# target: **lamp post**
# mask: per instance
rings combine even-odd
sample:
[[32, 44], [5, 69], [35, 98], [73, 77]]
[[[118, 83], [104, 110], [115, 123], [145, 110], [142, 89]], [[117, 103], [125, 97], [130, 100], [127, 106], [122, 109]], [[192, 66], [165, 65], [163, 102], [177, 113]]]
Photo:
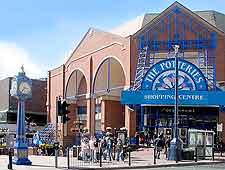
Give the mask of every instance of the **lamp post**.
[[181, 156], [182, 142], [179, 137], [178, 132], [178, 85], [179, 77], [178, 79], [179, 74], [178, 70], [178, 53], [179, 45], [174, 45], [173, 47], [175, 51], [175, 59], [174, 57], [175, 63], [175, 87], [174, 85], [175, 94], [174, 113], [174, 118], [173, 135], [173, 139], [172, 139], [168, 154], [168, 160], [174, 160], [176, 161], [181, 160]]
[[174, 116], [174, 137], [177, 138], [178, 138], [178, 80], [179, 82], [178, 77], [179, 76], [178, 69], [178, 53], [179, 45], [174, 45], [175, 55], [175, 102], [174, 113], [175, 111]]

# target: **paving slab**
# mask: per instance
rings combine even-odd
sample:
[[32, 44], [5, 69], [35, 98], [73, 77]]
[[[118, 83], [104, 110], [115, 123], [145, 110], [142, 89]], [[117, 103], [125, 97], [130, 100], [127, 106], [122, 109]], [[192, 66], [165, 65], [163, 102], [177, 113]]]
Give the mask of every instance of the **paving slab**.
[[[153, 148], [142, 148], [137, 151], [133, 152], [131, 152], [131, 166], [128, 165], [128, 160], [122, 161], [116, 162], [118, 161], [103, 161], [102, 166], [101, 168], [99, 162], [97, 163], [91, 162], [91, 163], [78, 160], [77, 159], [76, 157], [71, 157], [70, 162], [71, 167], [75, 169], [79, 168], [79, 169], [120, 169], [143, 168], [166, 167], [171, 166], [184, 166], [210, 164], [214, 164], [218, 163], [225, 162], [225, 156], [220, 158], [220, 154], [216, 155], [214, 162], [212, 159], [206, 160], [198, 160], [198, 162], [190, 161], [182, 161], [177, 163], [174, 161], [168, 161], [165, 154], [162, 153], [159, 159], [156, 160], [156, 164], [154, 164], [153, 155]], [[63, 169], [67, 169], [67, 157], [59, 157], [58, 162], [58, 168], [55, 168], [55, 157], [53, 156], [38, 156], [32, 155], [28, 157], [32, 162], [32, 166], [14, 165], [13, 164], [13, 169], [19, 170], [36, 169], [47, 170]], [[0, 155], [0, 168], [1, 170], [5, 170], [7, 169], [8, 161], [8, 156], [4, 155]]]

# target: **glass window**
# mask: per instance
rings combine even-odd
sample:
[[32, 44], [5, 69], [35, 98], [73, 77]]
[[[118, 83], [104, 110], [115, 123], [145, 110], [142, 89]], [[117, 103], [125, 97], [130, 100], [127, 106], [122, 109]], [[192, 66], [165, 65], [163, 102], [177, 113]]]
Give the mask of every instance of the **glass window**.
[[7, 113], [5, 112], [1, 112], [0, 115], [0, 122], [7, 122]]
[[95, 107], [95, 112], [96, 114], [101, 113], [101, 104], [96, 104]]
[[87, 114], [87, 106], [78, 106], [77, 109], [77, 114], [80, 115]]

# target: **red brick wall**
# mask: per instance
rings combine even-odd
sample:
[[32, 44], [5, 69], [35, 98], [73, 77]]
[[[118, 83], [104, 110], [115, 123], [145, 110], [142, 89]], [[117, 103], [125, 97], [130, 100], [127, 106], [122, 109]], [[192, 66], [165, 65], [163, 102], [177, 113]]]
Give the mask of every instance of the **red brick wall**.
[[[51, 122], [54, 122], [55, 118], [55, 97], [61, 95], [65, 94], [64, 86], [65, 88], [71, 74], [72, 74], [74, 70], [79, 69], [84, 75], [86, 79], [87, 85], [87, 94], [90, 94], [92, 86], [90, 84], [93, 79], [96, 72], [101, 63], [107, 58], [105, 57], [109, 57], [115, 56], [115, 58], [119, 60], [124, 70], [126, 79], [126, 85], [130, 84], [130, 53], [130, 42], [129, 38], [123, 38], [119, 36], [104, 32], [96, 30], [94, 30], [91, 34], [86, 36], [79, 45], [71, 56], [69, 60], [65, 64], [65, 68], [64, 72], [62, 66], [50, 71], [48, 79], [48, 112], [50, 116]], [[94, 109], [90, 110], [91, 103], [88, 103], [88, 110], [87, 108], [88, 113], [94, 114]], [[91, 57], [93, 62], [93, 69], [91, 69], [91, 61], [90, 63]], [[63, 85], [63, 80], [66, 82]], [[95, 118], [93, 114], [92, 119]], [[65, 77], [62, 75], [65, 74]]]
[[106, 127], [119, 128], [124, 127], [125, 125], [124, 121], [125, 119], [125, 115], [123, 111], [122, 106], [120, 103], [120, 101], [104, 100], [103, 102], [102, 100], [103, 107], [101, 108], [105, 109], [100, 112], [103, 114], [101, 122], [104, 126], [103, 125], [104, 129], [103, 129], [104, 131]]
[[46, 103], [47, 99], [47, 82], [45, 81], [40, 80], [36, 80], [32, 79], [32, 99], [27, 100], [26, 105], [26, 111], [39, 112], [46, 113], [47, 111]]
[[48, 111], [50, 122], [51, 122], [55, 123], [56, 103], [56, 97], [59, 96], [63, 96], [64, 94], [64, 77], [63, 66], [61, 66], [51, 71], [49, 71], [48, 84], [48, 95], [49, 95], [47, 99], [48, 99], [47, 104], [48, 102]]

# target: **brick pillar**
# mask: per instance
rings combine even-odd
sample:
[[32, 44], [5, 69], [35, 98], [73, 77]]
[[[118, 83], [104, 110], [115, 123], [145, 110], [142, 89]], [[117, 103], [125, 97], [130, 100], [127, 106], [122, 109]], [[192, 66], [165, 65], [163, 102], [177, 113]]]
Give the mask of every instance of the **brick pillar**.
[[70, 129], [75, 127], [74, 122], [76, 119], [77, 111], [76, 107], [77, 109], [77, 104], [74, 103], [70, 105], [69, 108], [70, 114], [69, 112], [68, 116], [70, 119], [67, 124], [67, 136], [74, 136], [74, 134], [70, 131], [72, 130]]
[[224, 134], [225, 130], [225, 113], [224, 112], [220, 112], [219, 115], [219, 123], [223, 123], [223, 132], [219, 132], [222, 138], [222, 140], [225, 144], [225, 132]]
[[94, 135], [95, 129], [95, 100], [94, 98], [90, 98], [88, 99], [87, 100], [87, 126], [88, 130], [91, 135]]
[[136, 112], [129, 109], [128, 106], [125, 106], [125, 126], [128, 130], [128, 136], [134, 136], [136, 131]]

